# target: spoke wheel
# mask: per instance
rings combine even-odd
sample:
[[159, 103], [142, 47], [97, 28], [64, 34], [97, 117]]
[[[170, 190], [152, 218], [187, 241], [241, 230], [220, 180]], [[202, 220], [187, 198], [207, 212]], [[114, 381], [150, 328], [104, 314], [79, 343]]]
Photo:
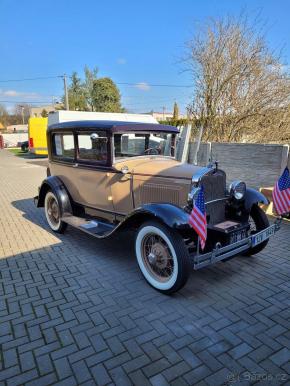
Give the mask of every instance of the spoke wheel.
[[[250, 233], [254, 234], [270, 226], [269, 221], [266, 215], [262, 209], [256, 204], [255, 203], [252, 207], [249, 217]], [[245, 254], [249, 256], [258, 253], [263, 250], [266, 246], [269, 240], [265, 240], [260, 244], [254, 247], [249, 249]]]
[[142, 244], [142, 258], [144, 262], [148, 269], [151, 273], [158, 281], [162, 282], [166, 282], [172, 277], [174, 268], [174, 261], [172, 255], [168, 246], [165, 240], [160, 236], [152, 233], [144, 237]]
[[177, 291], [184, 286], [187, 280], [190, 270], [188, 251], [183, 239], [178, 233], [167, 227], [154, 221], [143, 224], [138, 230], [135, 245], [137, 261], [142, 274], [150, 285], [161, 292], [169, 294]]
[[250, 233], [252, 234], [257, 233], [257, 226], [253, 217], [250, 215], [248, 220], [250, 227]]
[[50, 191], [46, 193], [45, 200], [45, 213], [47, 221], [50, 227], [53, 231], [61, 233], [65, 229], [66, 225], [62, 220], [61, 222], [61, 216], [60, 209], [57, 197]]

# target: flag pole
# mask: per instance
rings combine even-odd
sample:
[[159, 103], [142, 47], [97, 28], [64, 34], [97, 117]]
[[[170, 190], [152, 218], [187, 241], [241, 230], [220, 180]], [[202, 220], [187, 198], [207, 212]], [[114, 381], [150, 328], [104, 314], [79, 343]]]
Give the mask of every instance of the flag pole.
[[197, 245], [197, 255], [198, 261], [197, 259], [197, 264], [199, 264], [200, 260], [199, 262], [200, 258], [199, 254], [200, 250], [200, 237], [198, 234]]

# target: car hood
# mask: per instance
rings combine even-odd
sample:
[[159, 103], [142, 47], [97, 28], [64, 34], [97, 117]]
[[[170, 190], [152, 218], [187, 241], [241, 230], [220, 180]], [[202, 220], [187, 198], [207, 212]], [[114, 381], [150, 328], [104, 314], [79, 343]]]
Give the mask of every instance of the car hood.
[[122, 168], [126, 166], [129, 170], [129, 173], [133, 173], [135, 175], [148, 175], [164, 177], [182, 178], [187, 179], [191, 179], [193, 175], [203, 168], [201, 167], [190, 164], [180, 162], [173, 159], [162, 157], [154, 157], [142, 157], [134, 158], [116, 162], [114, 166], [117, 170], [121, 171]]

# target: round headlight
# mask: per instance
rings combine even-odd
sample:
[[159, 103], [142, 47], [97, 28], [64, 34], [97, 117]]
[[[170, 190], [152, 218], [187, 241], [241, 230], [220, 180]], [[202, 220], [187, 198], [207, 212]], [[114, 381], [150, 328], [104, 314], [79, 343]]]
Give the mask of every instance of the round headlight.
[[236, 199], [236, 200], [240, 200], [244, 198], [246, 191], [246, 185], [244, 182], [240, 181], [235, 181], [233, 182], [232, 182], [229, 189], [230, 191], [230, 195]]

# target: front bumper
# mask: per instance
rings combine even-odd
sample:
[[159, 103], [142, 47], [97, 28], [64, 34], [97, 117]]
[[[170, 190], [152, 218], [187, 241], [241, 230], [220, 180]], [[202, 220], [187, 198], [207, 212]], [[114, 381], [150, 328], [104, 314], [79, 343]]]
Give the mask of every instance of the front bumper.
[[[210, 252], [204, 254], [200, 253], [197, 254], [195, 253], [190, 256], [193, 261], [193, 268], [196, 270], [211, 265], [215, 263], [237, 255], [248, 250], [252, 247], [257, 245], [264, 241], [277, 232], [280, 228], [280, 224], [281, 220], [277, 219], [275, 223], [263, 230], [240, 241], [231, 244], [224, 247], [217, 247]], [[263, 236], [263, 235], [268, 233], [270, 235], [265, 238]], [[259, 240], [260, 235], [260, 240], [257, 244], [257, 237]]]

